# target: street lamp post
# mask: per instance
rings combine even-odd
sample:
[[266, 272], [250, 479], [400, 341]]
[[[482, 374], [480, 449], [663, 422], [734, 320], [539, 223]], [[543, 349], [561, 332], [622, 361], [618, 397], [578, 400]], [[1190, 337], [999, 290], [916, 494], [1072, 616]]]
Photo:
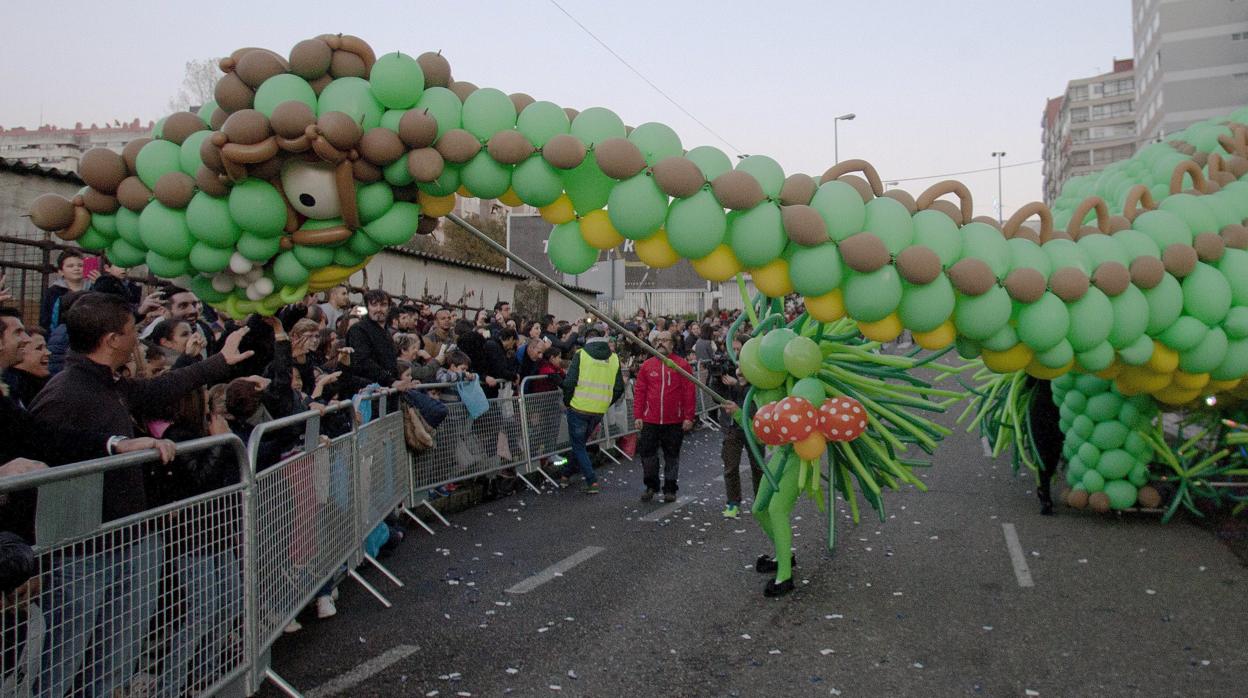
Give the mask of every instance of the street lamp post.
[[844, 120], [852, 120], [856, 117], [856, 113], [848, 113], [834, 118], [834, 158], [838, 164], [839, 162], [839, 139], [837, 127], [837, 122]]
[[998, 210], [998, 220], [999, 224], [1003, 224], [1003, 211], [1002, 188], [1002, 158], [1006, 155], [1006, 151], [995, 151], [990, 155], [997, 159], [998, 181], [998, 200], [997, 204]]

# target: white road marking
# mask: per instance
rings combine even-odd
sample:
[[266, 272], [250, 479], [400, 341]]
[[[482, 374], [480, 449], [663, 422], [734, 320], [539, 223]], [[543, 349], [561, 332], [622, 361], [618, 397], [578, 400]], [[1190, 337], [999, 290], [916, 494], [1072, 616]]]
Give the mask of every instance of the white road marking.
[[639, 521], [650, 522], [657, 522], [669, 516], [673, 513], [693, 500], [693, 496], [685, 496], [679, 498], [676, 502], [670, 503], [655, 510], [649, 514], [638, 519]]
[[553, 580], [574, 567], [602, 552], [606, 549], [595, 546], [589, 546], [507, 589], [505, 593], [514, 594], [525, 594], [544, 584]]
[[1007, 546], [1019, 587], [1034, 587], [1034, 582], [1021, 547], [1015, 527], [1011, 522], [1002, 524]]
[[398, 645], [378, 656], [363, 663], [346, 673], [341, 675], [306, 693], [307, 698], [327, 698], [345, 692], [363, 682], [416, 652], [419, 648], [413, 645]]

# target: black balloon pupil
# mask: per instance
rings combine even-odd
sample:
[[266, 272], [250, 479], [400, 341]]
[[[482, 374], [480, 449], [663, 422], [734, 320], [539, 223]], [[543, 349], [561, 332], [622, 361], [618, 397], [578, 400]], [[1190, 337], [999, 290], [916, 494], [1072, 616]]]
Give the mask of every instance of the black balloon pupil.
[[312, 195], [305, 193], [299, 195], [299, 200], [303, 205], [311, 207], [316, 205], [316, 199]]

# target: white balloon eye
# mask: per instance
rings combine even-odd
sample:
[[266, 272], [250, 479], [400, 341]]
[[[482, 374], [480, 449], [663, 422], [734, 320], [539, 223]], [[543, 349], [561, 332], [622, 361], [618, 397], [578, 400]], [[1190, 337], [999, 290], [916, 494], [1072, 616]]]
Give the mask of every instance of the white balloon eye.
[[287, 164], [282, 170], [281, 181], [285, 194], [291, 205], [297, 212], [311, 219], [325, 220], [335, 218], [341, 215], [341, 204], [336, 185], [333, 165], [326, 163], [314, 163], [295, 161]]

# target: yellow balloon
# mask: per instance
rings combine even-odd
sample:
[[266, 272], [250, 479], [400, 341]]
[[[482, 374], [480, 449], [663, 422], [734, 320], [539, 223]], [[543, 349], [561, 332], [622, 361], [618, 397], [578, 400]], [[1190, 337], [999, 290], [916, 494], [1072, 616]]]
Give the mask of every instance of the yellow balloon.
[[1182, 405], [1190, 402], [1196, 399], [1200, 394], [1200, 389], [1185, 389], [1172, 385], [1151, 394], [1159, 401], [1169, 405]]
[[1153, 353], [1146, 365], [1156, 373], [1167, 374], [1174, 372], [1178, 368], [1179, 357], [1178, 352], [1159, 342], [1154, 340], [1155, 348]]
[[859, 330], [863, 336], [872, 341], [883, 342], [891, 342], [901, 334], [903, 328], [899, 315], [895, 312], [880, 320], [873, 322], [858, 322]]
[[741, 270], [741, 265], [729, 245], [721, 244], [705, 257], [697, 260], [692, 260], [692, 265], [696, 273], [703, 278], [715, 282], [721, 282], [730, 279]]
[[993, 351], [986, 349], [982, 350], [981, 355], [986, 366], [997, 373], [1013, 373], [1024, 369], [1034, 360], [1034, 353], [1026, 344], [1019, 343], [1005, 351]]
[[1125, 366], [1116, 380], [1117, 384], [1131, 394], [1152, 393], [1165, 388], [1171, 383], [1172, 377], [1171, 373], [1158, 373], [1153, 371], [1146, 366]]
[[784, 258], [777, 258], [764, 266], [749, 270], [755, 287], [768, 297], [779, 298], [794, 292], [794, 288], [789, 274], [789, 264]]
[[468, 189], [466, 185], [461, 185], [458, 189], [456, 193], [466, 198], [472, 198], [476, 196]]
[[611, 222], [606, 211], [601, 209], [590, 212], [580, 218], [580, 230], [583, 238], [588, 244], [597, 249], [602, 250], [614, 248], [624, 240], [623, 236], [617, 231]]
[[1206, 373], [1194, 374], [1187, 373], [1180, 370], [1176, 370], [1173, 375], [1173, 381], [1172, 385], [1177, 388], [1189, 390], [1195, 389], [1198, 390], [1204, 388], [1210, 381], [1210, 374]]
[[827, 448], [827, 442], [821, 434], [817, 433], [812, 433], [811, 435], [800, 441], [794, 443], [794, 451], [801, 459], [811, 461], [818, 459]]
[[309, 291], [321, 291], [332, 287], [344, 281], [353, 274], [366, 266], [371, 259], [371, 255], [359, 264], [352, 267], [345, 267], [333, 265], [315, 270], [311, 273], [307, 282]]
[[681, 257], [670, 245], [665, 230], [661, 228], [657, 232], [643, 240], [637, 241], [635, 247], [638, 258], [644, 263], [653, 268], [660, 269], [670, 267], [680, 261]]
[[1070, 371], [1073, 367], [1075, 363], [1073, 359], [1064, 366], [1057, 368], [1050, 368], [1045, 366], [1034, 360], [1025, 367], [1026, 372], [1032, 376], [1044, 380], [1051, 380], [1060, 376]]
[[913, 336], [916, 343], [923, 348], [934, 351], [942, 349], [948, 346], [954, 342], [956, 338], [956, 329], [952, 321], [947, 321], [935, 329], [928, 332], [912, 332]]
[[1112, 380], [1118, 377], [1124, 368], [1124, 365], [1118, 361], [1116, 356], [1114, 362], [1107, 368], [1094, 373], [1095, 376], [1106, 380]]
[[519, 197], [510, 187], [506, 192], [499, 196], [497, 200], [510, 207], [517, 207], [523, 205], [523, 201]]
[[1236, 389], [1241, 383], [1242, 379], [1234, 379], [1236, 380], [1218, 381], [1211, 380], [1206, 387], [1206, 391], [1214, 394], [1218, 393], [1229, 392]]
[[807, 311], [811, 317], [820, 322], [832, 322], [842, 319], [846, 314], [842, 291], [838, 288], [825, 294], [814, 297], [806, 297], [804, 300]]
[[450, 194], [443, 196], [435, 196], [420, 190], [418, 194], [418, 203], [421, 209], [421, 214], [430, 217], [441, 217], [447, 215], [454, 209], [456, 198], [454, 194]]
[[562, 194], [555, 202], [539, 208], [540, 216], [548, 222], [555, 225], [571, 221], [575, 216], [575, 209], [570, 199], [566, 194]]

